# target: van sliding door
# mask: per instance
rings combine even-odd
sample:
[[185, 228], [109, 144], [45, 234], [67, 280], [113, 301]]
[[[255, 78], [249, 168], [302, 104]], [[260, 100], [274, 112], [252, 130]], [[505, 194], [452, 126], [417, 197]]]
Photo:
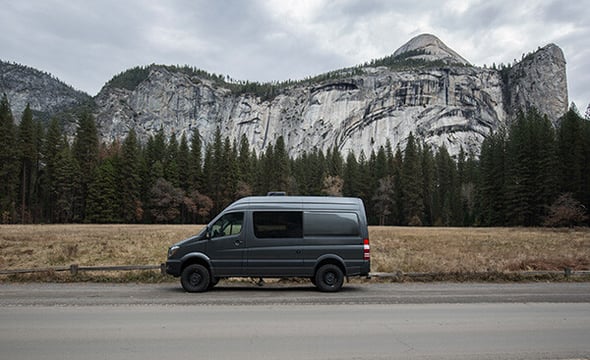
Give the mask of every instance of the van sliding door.
[[252, 276], [270, 277], [297, 276], [302, 276], [303, 254], [303, 242], [302, 211], [253, 211], [253, 236], [248, 238], [246, 256], [246, 265], [248, 274]]

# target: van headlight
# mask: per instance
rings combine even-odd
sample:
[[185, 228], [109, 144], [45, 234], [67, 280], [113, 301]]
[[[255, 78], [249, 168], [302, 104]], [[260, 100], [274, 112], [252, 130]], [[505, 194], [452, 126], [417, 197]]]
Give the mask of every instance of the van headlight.
[[181, 247], [179, 246], [173, 246], [169, 248], [168, 252], [168, 256], [169, 258], [173, 256], [178, 250]]

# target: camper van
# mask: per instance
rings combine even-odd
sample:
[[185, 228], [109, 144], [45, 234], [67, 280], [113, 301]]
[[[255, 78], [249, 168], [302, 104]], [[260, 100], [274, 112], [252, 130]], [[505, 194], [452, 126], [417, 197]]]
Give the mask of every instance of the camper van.
[[170, 247], [166, 264], [166, 273], [180, 278], [181, 286], [188, 292], [203, 292], [215, 286], [220, 279], [231, 277], [277, 278], [307, 277], [320, 291], [331, 292], [339, 291], [343, 285], [344, 279], [353, 276], [368, 276], [370, 269], [370, 249], [366, 216], [362, 200], [358, 198], [290, 196], [257, 196], [243, 198], [231, 204], [212, 220], [199, 234], [184, 240]]

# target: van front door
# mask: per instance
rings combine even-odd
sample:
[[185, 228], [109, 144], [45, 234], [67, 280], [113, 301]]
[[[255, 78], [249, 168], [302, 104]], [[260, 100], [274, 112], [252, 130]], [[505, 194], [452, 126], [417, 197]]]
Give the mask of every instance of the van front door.
[[243, 267], [245, 247], [243, 226], [244, 222], [244, 212], [234, 212], [225, 214], [212, 225], [209, 230], [210, 238], [208, 244], [208, 250], [207, 252], [213, 267], [213, 273], [215, 277], [236, 276], [244, 276], [244, 267]]

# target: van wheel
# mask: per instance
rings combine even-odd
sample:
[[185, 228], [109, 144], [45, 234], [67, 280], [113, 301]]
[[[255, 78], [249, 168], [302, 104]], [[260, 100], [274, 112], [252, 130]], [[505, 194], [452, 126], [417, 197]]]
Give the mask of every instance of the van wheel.
[[184, 289], [188, 292], [202, 292], [206, 291], [209, 287], [210, 281], [210, 275], [209, 271], [205, 266], [198, 264], [188, 265], [182, 272], [181, 277], [181, 284]]
[[336, 265], [331, 264], [327, 264], [320, 267], [317, 271], [315, 277], [315, 284], [317, 288], [321, 291], [326, 292], [334, 292], [339, 291], [342, 287], [344, 280], [344, 275], [341, 269]]

